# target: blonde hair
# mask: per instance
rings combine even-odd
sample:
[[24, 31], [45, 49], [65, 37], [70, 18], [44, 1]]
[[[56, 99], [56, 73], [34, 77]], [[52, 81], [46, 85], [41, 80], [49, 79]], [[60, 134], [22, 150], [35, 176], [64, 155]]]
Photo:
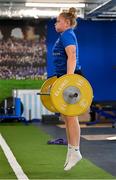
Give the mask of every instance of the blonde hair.
[[65, 17], [64, 18], [69, 20], [70, 21], [70, 25], [73, 27], [75, 27], [77, 24], [76, 17], [77, 19], [77, 10], [76, 9], [72, 7], [73, 8], [69, 8], [69, 10], [63, 10], [60, 14], [59, 16]]

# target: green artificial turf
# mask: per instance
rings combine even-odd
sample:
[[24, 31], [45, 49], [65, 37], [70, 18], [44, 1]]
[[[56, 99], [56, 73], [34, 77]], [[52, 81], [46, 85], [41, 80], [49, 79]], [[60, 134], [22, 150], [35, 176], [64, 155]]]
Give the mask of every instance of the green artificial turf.
[[27, 79], [29, 80], [0, 80], [0, 102], [4, 99], [8, 97], [12, 96], [12, 90], [15, 89], [40, 89], [40, 88], [44, 81], [42, 80], [31, 80]]
[[[18, 123], [14, 125], [11, 122], [11, 125], [4, 125], [0, 126], [0, 132], [5, 139], [7, 143], [8, 143], [16, 158], [20, 165], [22, 166], [23, 170], [30, 180], [31, 179], [113, 179], [114, 177], [98, 167], [93, 164], [89, 161], [85, 159], [81, 160], [78, 165], [77, 165], [71, 170], [67, 172], [66, 173], [63, 169], [63, 165], [65, 160], [66, 153], [66, 149], [67, 147], [63, 145], [49, 145], [48, 146], [47, 141], [53, 138], [46, 134], [39, 128], [33, 125], [30, 125], [26, 126], [22, 124]], [[10, 171], [9, 168], [7, 174], [6, 172], [8, 167], [6, 168], [5, 162], [0, 162], [0, 168], [2, 165], [2, 170], [4, 172], [0, 174], [0, 179], [5, 179], [9, 178], [8, 172]]]
[[0, 179], [17, 179], [13, 171], [12, 170], [12, 169], [8, 163], [6, 158], [1, 148], [0, 149]]

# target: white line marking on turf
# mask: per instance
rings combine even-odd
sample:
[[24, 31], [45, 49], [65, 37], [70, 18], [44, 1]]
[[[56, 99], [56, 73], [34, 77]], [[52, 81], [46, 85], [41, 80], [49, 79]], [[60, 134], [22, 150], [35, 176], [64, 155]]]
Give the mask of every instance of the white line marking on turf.
[[25, 173], [23, 171], [21, 167], [18, 163], [10, 148], [3, 137], [2, 136], [0, 133], [0, 142], [1, 148], [2, 148], [5, 155], [7, 159], [15, 174], [17, 178], [21, 180], [22, 179], [29, 180]]

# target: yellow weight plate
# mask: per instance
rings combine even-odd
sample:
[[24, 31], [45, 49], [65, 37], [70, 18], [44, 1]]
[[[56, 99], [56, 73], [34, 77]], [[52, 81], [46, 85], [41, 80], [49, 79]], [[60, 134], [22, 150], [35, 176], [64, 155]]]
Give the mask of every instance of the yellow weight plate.
[[87, 111], [90, 106], [92, 102], [93, 96], [93, 91], [91, 86], [89, 82], [85, 78], [80, 75], [75, 74], [72, 74], [68, 75], [64, 75], [56, 80], [51, 89], [50, 93], [51, 99], [53, 103], [55, 108], [62, 114], [69, 116], [73, 116], [80, 115]]
[[[58, 77], [54, 76], [50, 78], [45, 81], [41, 88], [40, 93], [41, 94], [50, 94], [51, 87], [53, 84], [57, 79], [57, 78]], [[40, 100], [41, 98], [42, 103], [49, 111], [53, 112], [57, 112], [57, 111], [53, 105], [53, 103], [52, 103], [50, 95], [40, 95]]]

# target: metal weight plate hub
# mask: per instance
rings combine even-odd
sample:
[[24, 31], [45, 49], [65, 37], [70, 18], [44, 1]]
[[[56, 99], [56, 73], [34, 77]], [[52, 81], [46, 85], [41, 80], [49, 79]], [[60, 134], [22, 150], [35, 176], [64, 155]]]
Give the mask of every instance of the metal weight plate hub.
[[69, 75], [65, 75], [57, 79], [53, 85], [50, 92], [51, 99], [53, 104], [58, 111], [62, 114], [69, 116], [73, 116], [80, 115], [86, 112], [90, 106], [92, 102], [93, 96], [93, 91], [91, 86], [87, 79], [86, 79], [80, 75], [75, 74], [71, 74]]
[[63, 92], [63, 97], [65, 101], [69, 104], [73, 104], [77, 103], [80, 99], [81, 94], [79, 89], [78, 88], [73, 86], [68, 86], [70, 87], [65, 88]]

